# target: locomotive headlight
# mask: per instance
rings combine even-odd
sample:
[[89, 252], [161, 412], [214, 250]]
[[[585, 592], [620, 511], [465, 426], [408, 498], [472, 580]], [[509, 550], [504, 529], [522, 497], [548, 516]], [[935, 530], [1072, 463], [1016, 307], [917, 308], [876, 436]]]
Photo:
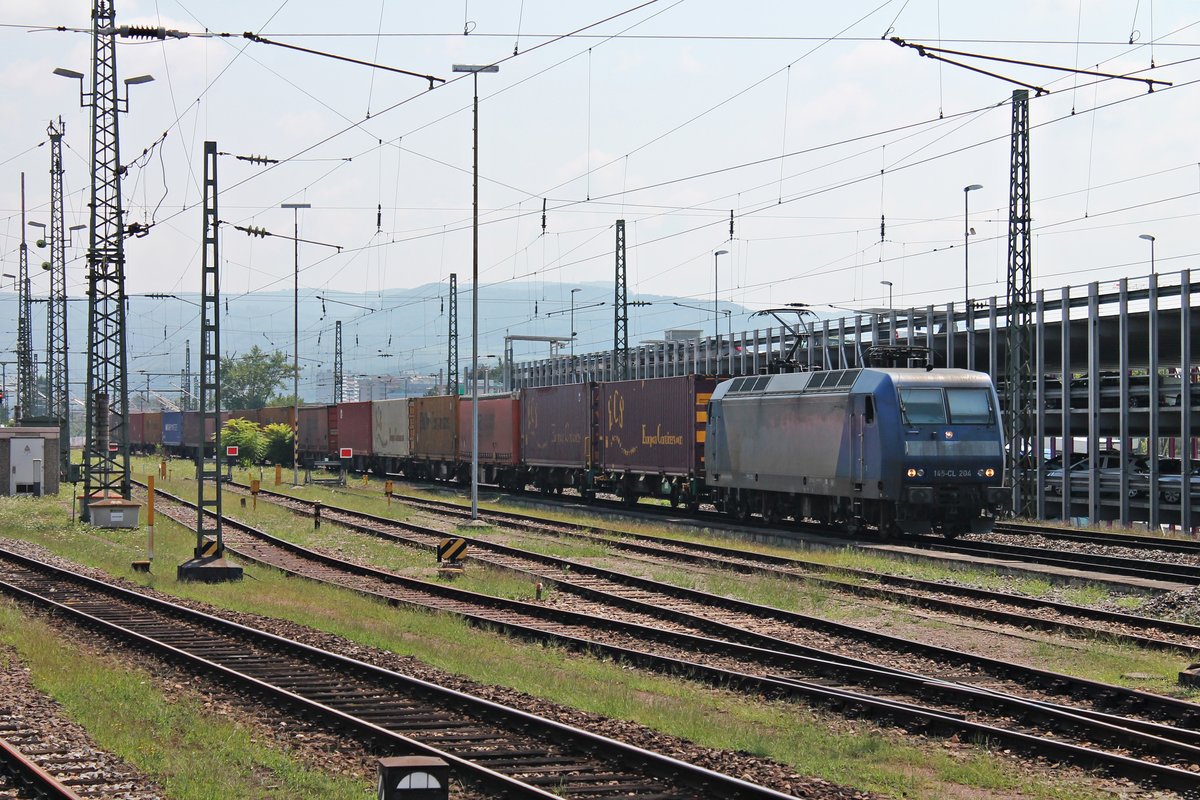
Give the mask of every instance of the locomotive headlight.
[[908, 478], [913, 478], [917, 477], [917, 470], [914, 468], [909, 468], [906, 473]]
[[992, 468], [986, 468], [984, 471], [984, 476], [988, 478], [992, 478], [995, 474], [995, 470]]
[[906, 472], [907, 477], [912, 478], [919, 477], [923, 477], [925, 473], [923, 469], [912, 468], [908, 468]]

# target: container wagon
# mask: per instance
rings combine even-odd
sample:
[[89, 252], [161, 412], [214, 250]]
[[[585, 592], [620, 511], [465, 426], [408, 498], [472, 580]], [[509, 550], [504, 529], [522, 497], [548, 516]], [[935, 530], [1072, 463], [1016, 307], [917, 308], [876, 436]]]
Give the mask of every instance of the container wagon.
[[[523, 488], [524, 481], [520, 467], [521, 451], [520, 423], [521, 419], [519, 396], [506, 394], [480, 397], [478, 403], [479, 428], [478, 455], [481, 482], [497, 484], [503, 488], [518, 490]], [[457, 459], [466, 470], [465, 479], [469, 481], [472, 456], [472, 403], [464, 397], [458, 403], [458, 432]]]

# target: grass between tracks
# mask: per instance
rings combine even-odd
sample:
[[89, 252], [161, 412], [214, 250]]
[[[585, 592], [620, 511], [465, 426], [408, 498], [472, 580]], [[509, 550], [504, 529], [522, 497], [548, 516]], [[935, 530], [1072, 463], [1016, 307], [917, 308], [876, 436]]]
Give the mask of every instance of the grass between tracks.
[[362, 644], [389, 649], [479, 681], [510, 686], [561, 703], [612, 716], [631, 719], [709, 746], [757, 753], [833, 781], [907, 797], [1008, 797], [1071, 798], [1096, 796], [1086, 780], [1071, 772], [1058, 773], [1054, 780], [1024, 772], [1007, 759], [995, 758], [980, 750], [911, 741], [868, 724], [816, 713], [796, 703], [759, 703], [737, 694], [720, 693], [688, 682], [667, 679], [552, 648], [528, 646], [470, 628], [458, 620], [443, 615], [393, 610], [330, 587], [285, 579], [273, 571], [249, 567], [251, 579], [241, 584], [209, 587], [175, 583], [173, 566], [189, 556], [193, 535], [159, 518], [156, 577], [131, 572], [128, 561], [142, 555], [143, 532], [72, 529], [63, 524], [67, 513], [46, 502], [0, 501], [0, 534], [34, 540], [63, 555], [171, 593], [209, 601], [220, 606], [285, 618], [345, 636]]
[[369, 797], [373, 787], [368, 781], [332, 775], [302, 766], [285, 751], [260, 743], [248, 727], [207, 709], [200, 698], [177, 687], [168, 695], [151, 674], [123, 663], [116, 656], [90, 653], [55, 635], [54, 629], [40, 619], [24, 616], [19, 606], [7, 600], [0, 600], [0, 641], [15, 649], [36, 688], [57, 700], [69, 716], [86, 728], [102, 749], [117, 754], [163, 786], [172, 800], [210, 800], [218, 797], [249, 798], [319, 797], [334, 800]]

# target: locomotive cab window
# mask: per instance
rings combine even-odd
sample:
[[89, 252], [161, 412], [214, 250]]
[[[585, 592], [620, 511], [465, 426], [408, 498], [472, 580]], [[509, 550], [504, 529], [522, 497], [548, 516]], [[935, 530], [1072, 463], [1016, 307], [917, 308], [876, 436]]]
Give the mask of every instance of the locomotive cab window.
[[947, 420], [942, 388], [901, 388], [899, 391], [900, 403], [904, 421], [908, 424], [945, 424]]
[[991, 424], [993, 420], [993, 412], [990, 392], [985, 389], [957, 389], [951, 388], [946, 390], [947, 398], [950, 412], [950, 421], [954, 424]]

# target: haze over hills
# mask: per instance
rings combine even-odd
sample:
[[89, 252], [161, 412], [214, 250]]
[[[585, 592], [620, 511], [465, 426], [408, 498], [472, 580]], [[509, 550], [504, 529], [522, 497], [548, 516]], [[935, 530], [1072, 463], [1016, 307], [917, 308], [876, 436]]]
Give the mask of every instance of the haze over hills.
[[[328, 292], [301, 287], [298, 310], [301, 373], [300, 392], [305, 402], [331, 401], [336, 320], [343, 321], [343, 372], [367, 382], [380, 376], [407, 377], [411, 388], [441, 381], [446, 367], [449, 304], [446, 284], [427, 284], [416, 288], [372, 293]], [[485, 287], [480, 301], [479, 353], [503, 356], [505, 335], [570, 336], [571, 289], [579, 289], [574, 295], [577, 354], [609, 350], [613, 339], [613, 285], [599, 282], [571, 286], [533, 282], [514, 282]], [[129, 295], [128, 300], [128, 374], [132, 405], [137, 408], [149, 382], [151, 395], [176, 399], [189, 340], [192, 371], [199, 367], [199, 295], [180, 291], [174, 295]], [[293, 337], [293, 292], [286, 290], [222, 295], [222, 353], [235, 356], [256, 347], [280, 351], [291, 357]], [[630, 307], [630, 344], [662, 338], [667, 329], [699, 330], [710, 336], [713, 330], [712, 300], [630, 293], [629, 301], [649, 304]], [[68, 305], [71, 392], [76, 398], [83, 393], [86, 362], [86, 304], [82, 298], [72, 298]], [[0, 293], [0, 314], [14, 323], [0, 334], [8, 388], [14, 388], [17, 298], [11, 293]], [[723, 299], [719, 303], [721, 333], [767, 327], [767, 321], [748, 319], [749, 310]], [[469, 363], [471, 348], [471, 294], [468, 286], [459, 283], [459, 366]], [[45, 358], [45, 303], [33, 303], [33, 344], [40, 364]], [[547, 357], [550, 346], [544, 342], [514, 342], [515, 361]], [[483, 359], [481, 363], [496, 365], [498, 359]]]

